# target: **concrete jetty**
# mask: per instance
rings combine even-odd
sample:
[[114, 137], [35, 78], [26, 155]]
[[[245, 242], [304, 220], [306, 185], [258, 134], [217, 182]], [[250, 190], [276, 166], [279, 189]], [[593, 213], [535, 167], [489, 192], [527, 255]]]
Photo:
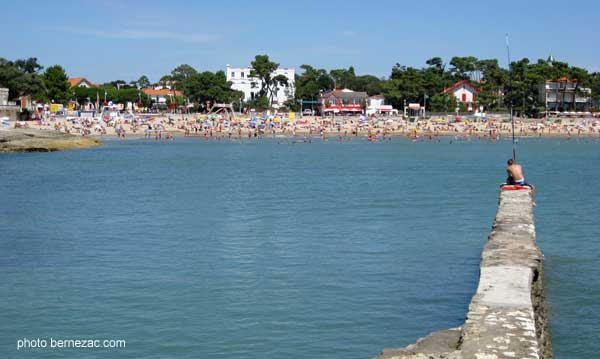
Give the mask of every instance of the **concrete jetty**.
[[529, 190], [500, 191], [499, 205], [489, 238], [482, 253], [479, 284], [470, 304], [465, 323], [460, 327], [433, 333], [404, 348], [398, 349], [386, 349], [375, 359], [549, 359], [553, 358], [550, 335], [548, 329], [548, 316], [543, 281], [543, 256], [536, 244], [533, 205]]

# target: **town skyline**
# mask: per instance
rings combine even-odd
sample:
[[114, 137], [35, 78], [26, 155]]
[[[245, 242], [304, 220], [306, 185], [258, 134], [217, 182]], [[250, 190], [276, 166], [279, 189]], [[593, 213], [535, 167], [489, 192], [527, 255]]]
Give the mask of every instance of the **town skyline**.
[[34, 11], [28, 12], [25, 21], [19, 4], [9, 3], [4, 5], [6, 20], [0, 26], [0, 30], [11, 35], [5, 38], [0, 56], [9, 59], [35, 57], [46, 66], [62, 64], [70, 77], [85, 77], [98, 83], [120, 79], [131, 81], [145, 74], [154, 82], [177, 65], [186, 63], [202, 71], [224, 70], [227, 64], [237, 67], [248, 66], [256, 53], [267, 54], [282, 66], [297, 68], [303, 64], [329, 69], [354, 67], [357, 73], [388, 77], [395, 63], [421, 68], [427, 59], [438, 55], [447, 62], [453, 56], [471, 56], [498, 59], [501, 66], [507, 67], [505, 39], [506, 32], [510, 35], [512, 58], [545, 59], [551, 54], [558, 60], [593, 71], [600, 71], [597, 61], [600, 51], [590, 42], [599, 35], [599, 30], [593, 27], [595, 10], [600, 10], [600, 4], [586, 0], [575, 9], [559, 7], [557, 1], [518, 5], [516, 1], [482, 5], [472, 0], [466, 0], [457, 5], [434, 1], [424, 10], [420, 4], [398, 4], [387, 1], [365, 8], [364, 4], [353, 1], [286, 3], [267, 1], [256, 4], [246, 4], [233, 1], [216, 4], [187, 4], [183, 1], [165, 2], [103, 2], [101, 6], [92, 1], [61, 1], [48, 4], [38, 1], [32, 1]]

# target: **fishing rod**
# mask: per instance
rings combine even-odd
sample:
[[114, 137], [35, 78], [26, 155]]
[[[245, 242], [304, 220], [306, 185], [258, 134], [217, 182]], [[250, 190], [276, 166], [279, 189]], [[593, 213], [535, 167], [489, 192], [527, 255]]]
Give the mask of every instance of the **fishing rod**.
[[512, 158], [516, 163], [516, 152], [515, 131], [515, 127], [513, 113], [512, 87], [512, 76], [513, 78], [512, 66], [510, 58], [509, 36], [510, 35], [506, 34], [506, 40], [507, 54], [509, 69], [509, 89], [508, 89], [510, 105], [510, 118], [512, 126], [512, 144], [513, 146], [512, 151], [513, 153]]

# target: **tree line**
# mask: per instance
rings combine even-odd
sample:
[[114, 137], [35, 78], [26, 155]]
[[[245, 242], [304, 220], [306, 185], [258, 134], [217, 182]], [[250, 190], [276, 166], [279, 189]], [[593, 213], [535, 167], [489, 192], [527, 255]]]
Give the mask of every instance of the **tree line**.
[[449, 93], [443, 91], [450, 88], [456, 83], [463, 80], [470, 80], [480, 91], [476, 101], [487, 111], [507, 111], [512, 101], [515, 112], [532, 115], [545, 110], [545, 103], [539, 97], [540, 86], [548, 80], [564, 77], [577, 80], [578, 88], [591, 88], [594, 99], [600, 100], [600, 73], [596, 72], [592, 73], [564, 62], [541, 60], [533, 62], [526, 58], [511, 63], [512, 79], [509, 70], [500, 66], [497, 59], [481, 59], [471, 56], [466, 57], [454, 57], [446, 64], [441, 57], [434, 57], [427, 60], [422, 68], [407, 66], [398, 63], [394, 65], [388, 78], [379, 78], [370, 75], [356, 76], [354, 68], [329, 70], [317, 69], [309, 65], [299, 66], [304, 71], [296, 76], [296, 98], [308, 99], [318, 97], [321, 92], [337, 88], [346, 88], [356, 91], [364, 91], [369, 95], [382, 94], [387, 102], [397, 108], [402, 109], [405, 103], [415, 103], [426, 104], [428, 109], [435, 112], [453, 112], [457, 107], [456, 99]]
[[[405, 102], [425, 104], [430, 111], [441, 112], [453, 112], [457, 105], [456, 100], [444, 90], [461, 80], [469, 80], [481, 90], [476, 101], [487, 111], [506, 111], [512, 103], [516, 112], [531, 115], [544, 110], [546, 105], [539, 97], [540, 86], [547, 80], [565, 77], [576, 79], [578, 88], [591, 88], [594, 100], [600, 100], [600, 73], [594, 72], [562, 62], [539, 59], [535, 63], [526, 58], [511, 63], [511, 70], [501, 67], [497, 59], [481, 59], [471, 56], [451, 58], [447, 64], [440, 56], [428, 59], [423, 67], [406, 66], [399, 63], [395, 64], [387, 78], [370, 75], [356, 75], [354, 67], [325, 70], [304, 63], [295, 77], [294, 99], [284, 105], [292, 110], [298, 110], [298, 100], [315, 100], [324, 92], [343, 88], [365, 92], [369, 95], [383, 95], [387, 102], [397, 108], [402, 108]], [[184, 97], [174, 99], [180, 104], [195, 103], [199, 110], [206, 110], [210, 104], [239, 102], [243, 101], [243, 93], [232, 89], [224, 71], [199, 71], [188, 64], [181, 64], [152, 84], [146, 74], [134, 81], [117, 80], [105, 83], [96, 88], [71, 88], [65, 71], [59, 64], [44, 69], [35, 58], [21, 59], [13, 61], [0, 58], [0, 87], [8, 87], [10, 99], [23, 95], [31, 95], [35, 100], [47, 102], [65, 103], [70, 100], [95, 102], [98, 95], [103, 100], [118, 102], [133, 101], [149, 105], [149, 98], [140, 89], [159, 85], [181, 91]], [[279, 89], [291, 85], [285, 76], [272, 74], [280, 65], [270, 60], [268, 55], [257, 55], [251, 63], [250, 77], [258, 95], [245, 106], [267, 108]]]
[[80, 87], [71, 87], [66, 72], [62, 66], [58, 65], [51, 66], [42, 71], [44, 67], [39, 64], [37, 58], [22, 59], [10, 61], [0, 57], [0, 87], [9, 88], [9, 98], [14, 99], [26, 95], [31, 96], [35, 101], [60, 103], [65, 104], [70, 101], [76, 101], [80, 103], [93, 102], [97, 99], [118, 102], [142, 102], [149, 105], [149, 98], [135, 87], [129, 86], [123, 86], [117, 81], [90, 88]]

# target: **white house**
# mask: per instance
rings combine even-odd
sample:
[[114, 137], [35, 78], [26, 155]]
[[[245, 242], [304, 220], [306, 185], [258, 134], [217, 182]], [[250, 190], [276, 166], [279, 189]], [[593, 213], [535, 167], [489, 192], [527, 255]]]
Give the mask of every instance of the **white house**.
[[[226, 71], [227, 82], [228, 81], [232, 82], [232, 89], [238, 90], [244, 92], [244, 101], [248, 102], [257, 97], [261, 86], [259, 79], [250, 77], [251, 67], [239, 68], [234, 68], [227, 64]], [[273, 104], [275, 108], [289, 100], [293, 100], [295, 91], [295, 68], [277, 68], [272, 74], [272, 76], [282, 75], [286, 77], [288, 81], [287, 85], [278, 88], [276, 93], [273, 98]]]
[[391, 105], [386, 105], [385, 102], [384, 97], [380, 95], [375, 95], [368, 98], [368, 106], [366, 110], [366, 115], [381, 114], [398, 114], [398, 110], [393, 108]]
[[180, 97], [184, 94], [180, 91], [168, 89], [151, 89], [147, 88], [142, 90], [150, 99], [153, 102], [159, 104], [166, 104], [168, 98], [172, 100], [175, 97]]
[[457, 101], [465, 104], [467, 108], [467, 111], [474, 111], [477, 109], [476, 102], [477, 95], [480, 93], [480, 89], [475, 86], [468, 80], [463, 80], [456, 83], [451, 87], [444, 90], [443, 92], [444, 94], [451, 93], [455, 97]]

